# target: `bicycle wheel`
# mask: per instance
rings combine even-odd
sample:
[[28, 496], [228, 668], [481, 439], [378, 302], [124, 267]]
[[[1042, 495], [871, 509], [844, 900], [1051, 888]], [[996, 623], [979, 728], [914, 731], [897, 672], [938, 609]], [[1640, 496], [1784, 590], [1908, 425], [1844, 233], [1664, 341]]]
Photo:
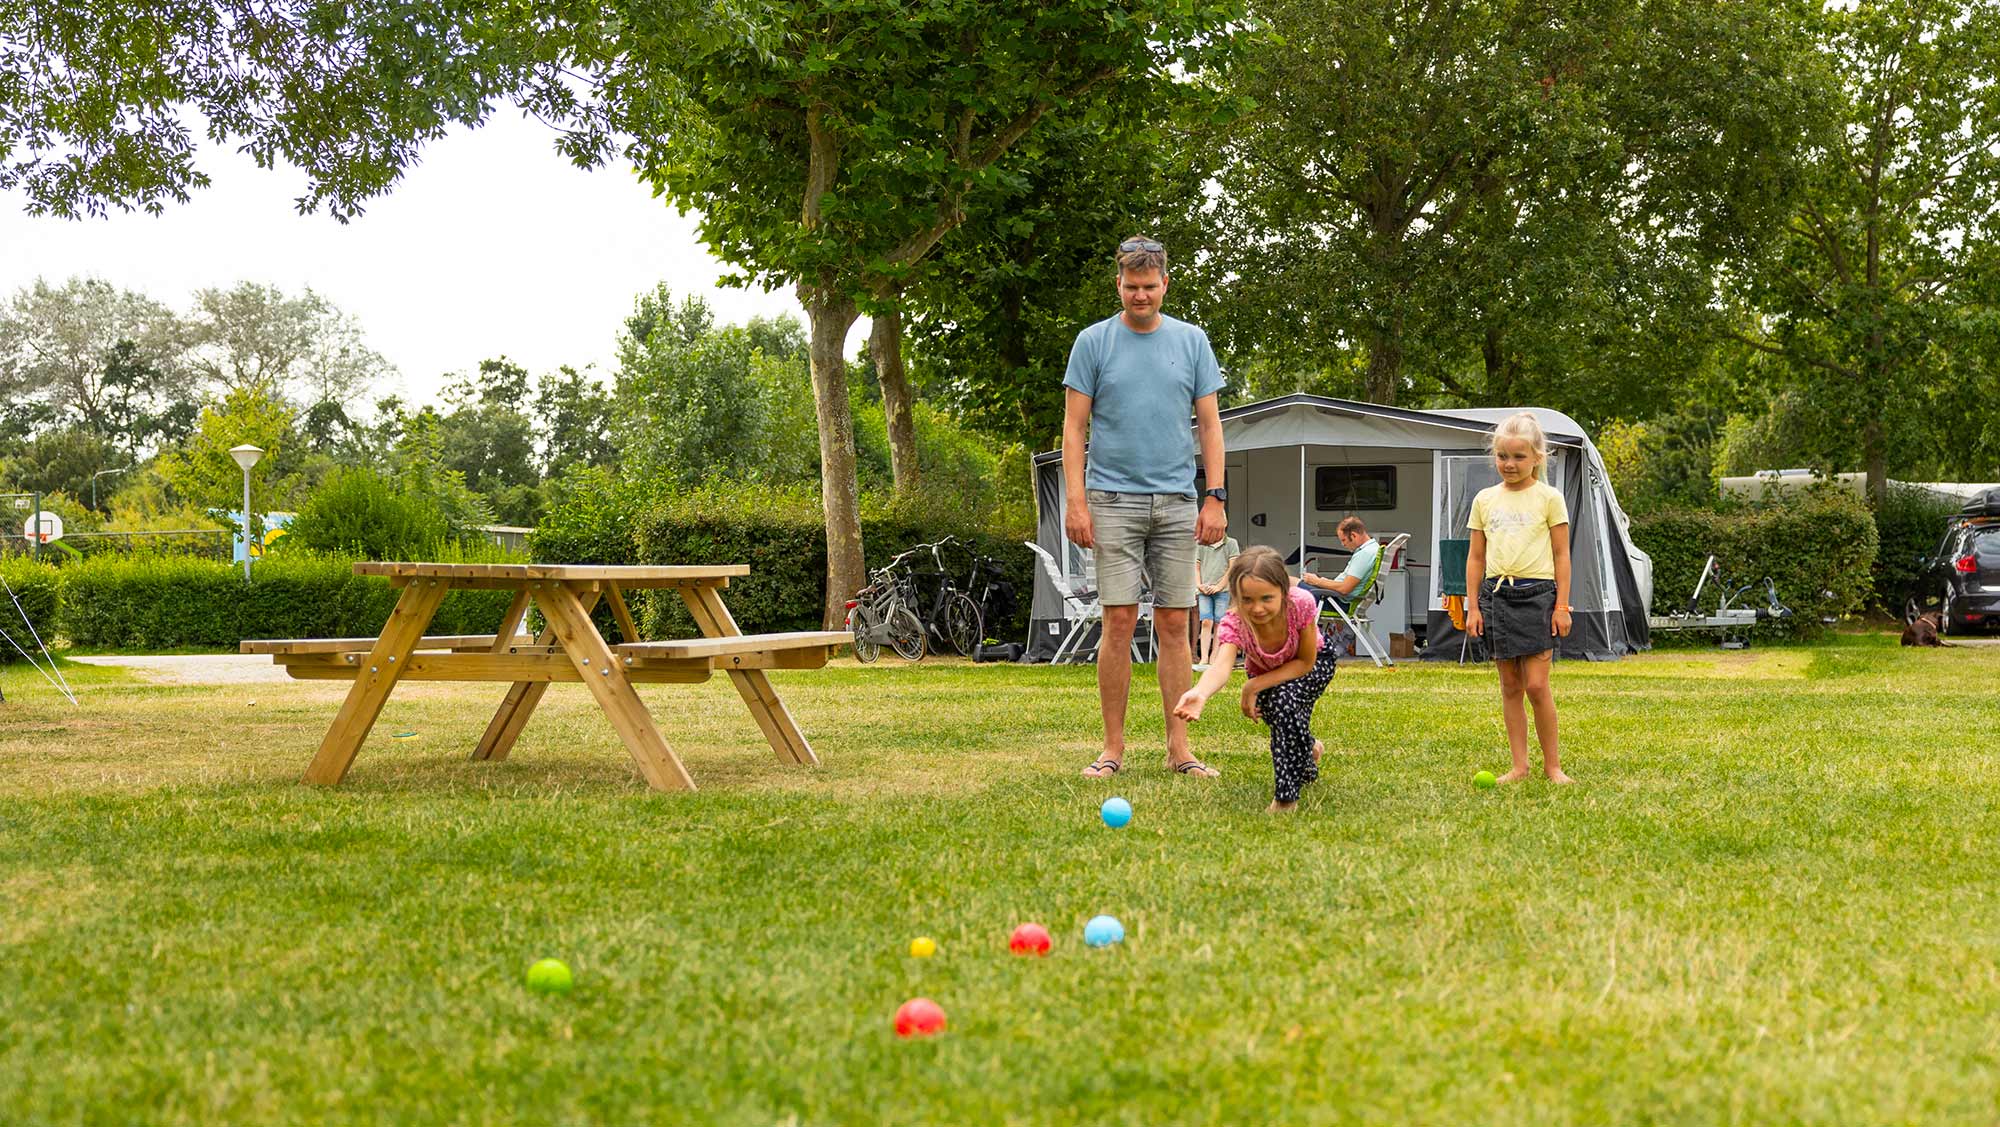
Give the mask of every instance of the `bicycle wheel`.
[[899, 605], [888, 613], [889, 644], [899, 656], [910, 662], [920, 661], [925, 654], [926, 644], [926, 628], [916, 614], [905, 606]]
[[881, 648], [877, 632], [879, 624], [874, 611], [865, 604], [856, 606], [849, 614], [848, 624], [854, 638], [852, 645], [854, 654], [857, 660], [864, 663], [874, 662], [879, 657]]
[[943, 609], [946, 639], [961, 656], [972, 656], [982, 640], [983, 625], [978, 605], [967, 595], [955, 592], [947, 601]]

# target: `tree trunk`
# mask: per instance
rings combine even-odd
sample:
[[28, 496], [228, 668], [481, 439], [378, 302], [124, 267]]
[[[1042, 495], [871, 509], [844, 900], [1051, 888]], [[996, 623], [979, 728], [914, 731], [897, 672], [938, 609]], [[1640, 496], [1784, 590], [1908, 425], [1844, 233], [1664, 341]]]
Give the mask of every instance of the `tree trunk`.
[[885, 412], [895, 493], [899, 496], [913, 496], [919, 482], [917, 444], [914, 429], [912, 398], [903, 361], [901, 315], [898, 309], [874, 316], [869, 347], [880, 384]]
[[1403, 353], [1401, 338], [1401, 312], [1394, 314], [1391, 323], [1374, 332], [1368, 346], [1368, 365], [1365, 377], [1365, 393], [1369, 402], [1385, 405], [1395, 405]]
[[1483, 327], [1482, 350], [1485, 377], [1484, 390], [1488, 404], [1507, 406], [1517, 402], [1512, 386], [1513, 366], [1506, 355], [1502, 330], [1497, 324], [1489, 322]]
[[821, 481], [828, 568], [822, 621], [826, 629], [836, 629], [845, 621], [845, 604], [865, 583], [854, 431], [843, 352], [847, 335], [859, 313], [854, 299], [832, 288], [801, 282], [796, 292], [811, 321], [810, 361], [821, 456]]
[[1868, 421], [1862, 428], [1864, 464], [1868, 496], [1878, 511], [1887, 498], [1886, 439], [1883, 423], [1877, 418]]

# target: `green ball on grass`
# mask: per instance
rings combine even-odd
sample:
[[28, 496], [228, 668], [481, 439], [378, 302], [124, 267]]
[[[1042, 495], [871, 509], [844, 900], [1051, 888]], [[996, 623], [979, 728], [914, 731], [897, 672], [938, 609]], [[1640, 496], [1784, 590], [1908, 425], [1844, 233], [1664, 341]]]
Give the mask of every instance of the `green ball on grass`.
[[1496, 778], [1491, 771], [1481, 770], [1474, 776], [1474, 785], [1481, 789], [1490, 789], [1496, 786]]
[[567, 994], [573, 988], [573, 974], [564, 962], [553, 958], [545, 958], [536, 962], [527, 970], [526, 983], [531, 991], [543, 994]]

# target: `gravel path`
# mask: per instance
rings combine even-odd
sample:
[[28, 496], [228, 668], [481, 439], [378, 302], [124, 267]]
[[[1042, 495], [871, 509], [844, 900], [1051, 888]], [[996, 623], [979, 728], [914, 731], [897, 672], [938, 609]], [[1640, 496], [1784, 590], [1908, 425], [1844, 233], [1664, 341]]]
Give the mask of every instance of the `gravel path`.
[[135, 670], [141, 678], [158, 683], [189, 685], [213, 685], [288, 682], [290, 677], [267, 656], [238, 654], [199, 654], [191, 655], [128, 656], [122, 655], [80, 656], [70, 659], [83, 664], [124, 667]]

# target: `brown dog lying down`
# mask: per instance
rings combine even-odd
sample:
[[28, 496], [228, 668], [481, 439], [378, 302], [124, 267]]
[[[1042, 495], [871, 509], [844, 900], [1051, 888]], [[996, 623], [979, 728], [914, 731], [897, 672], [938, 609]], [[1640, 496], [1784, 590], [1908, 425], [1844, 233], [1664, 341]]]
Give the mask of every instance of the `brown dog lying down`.
[[1939, 637], [1937, 612], [1931, 612], [1919, 616], [1915, 621], [1907, 625], [1901, 636], [1901, 645], [1906, 646], [1931, 647], [1944, 647], [1952, 645]]

